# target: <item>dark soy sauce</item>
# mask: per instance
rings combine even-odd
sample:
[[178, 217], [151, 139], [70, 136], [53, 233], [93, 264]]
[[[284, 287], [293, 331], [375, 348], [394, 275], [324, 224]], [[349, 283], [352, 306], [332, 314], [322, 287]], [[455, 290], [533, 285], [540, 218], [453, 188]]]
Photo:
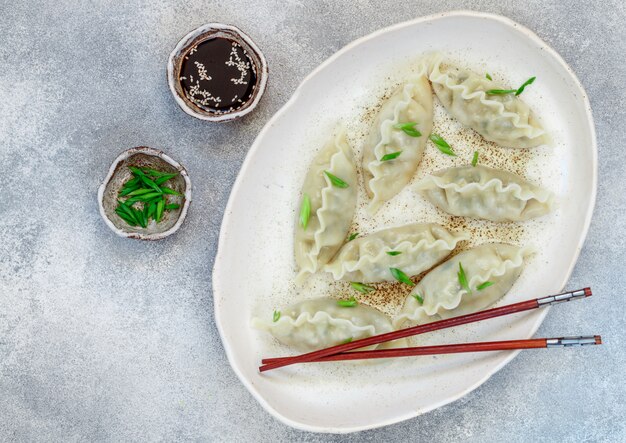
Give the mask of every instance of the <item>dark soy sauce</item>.
[[217, 37], [203, 41], [191, 48], [184, 57], [181, 67], [179, 79], [186, 98], [200, 108], [215, 114], [224, 114], [236, 111], [248, 104], [254, 94], [257, 78], [254, 63], [244, 48], [234, 41], [226, 38]]

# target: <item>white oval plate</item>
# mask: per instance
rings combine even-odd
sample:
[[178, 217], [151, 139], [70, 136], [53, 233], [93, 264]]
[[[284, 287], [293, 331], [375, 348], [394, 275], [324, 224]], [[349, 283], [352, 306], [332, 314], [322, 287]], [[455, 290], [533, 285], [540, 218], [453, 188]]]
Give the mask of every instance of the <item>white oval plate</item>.
[[[236, 374], [261, 405], [281, 421], [296, 428], [320, 432], [353, 432], [400, 422], [451, 402], [478, 387], [516, 355], [516, 351], [404, 359], [380, 364], [312, 364], [289, 367], [261, 375], [257, 370], [262, 357], [294, 353], [249, 326], [252, 316], [271, 316], [272, 310], [302, 299], [328, 294], [328, 280], [316, 277], [303, 288], [294, 286], [293, 230], [301, 183], [312, 156], [327, 138], [338, 119], [348, 124], [349, 137], [358, 154], [358, 144], [368, 124], [366, 108], [375, 106], [385, 91], [410, 73], [416, 57], [425, 52], [438, 50], [474, 69], [484, 69], [514, 86], [535, 74], [538, 80], [524, 92], [524, 99], [535, 109], [555, 139], [554, 146], [535, 149], [525, 159], [523, 174], [556, 192], [560, 206], [556, 212], [542, 220], [531, 222], [516, 234], [518, 243], [531, 243], [540, 250], [528, 264], [522, 276], [500, 304], [556, 293], [566, 284], [583, 243], [595, 203], [597, 158], [594, 127], [587, 97], [575, 75], [558, 54], [532, 32], [505, 17], [471, 12], [453, 12], [420, 18], [384, 29], [353, 42], [331, 57], [307, 77], [284, 107], [267, 123], [251, 147], [235, 183], [223, 219], [213, 277], [215, 317], [227, 355]], [[436, 333], [422, 339], [427, 343], [530, 338], [546, 315], [546, 309]], [[362, 232], [389, 225], [418, 221], [442, 221], [445, 217], [406, 189], [374, 218], [369, 220], [360, 208], [357, 218]], [[472, 135], [452, 121], [438, 125], [460, 156], [454, 159], [444, 158], [430, 145], [417, 175], [466, 160], [478, 146], [483, 154], [482, 161], [497, 163], [492, 150], [474, 138], [468, 147], [456, 134]], [[474, 223], [478, 243], [487, 239], [506, 239], [514, 230], [490, 229], [487, 224]], [[439, 109], [436, 119], [445, 114]]]

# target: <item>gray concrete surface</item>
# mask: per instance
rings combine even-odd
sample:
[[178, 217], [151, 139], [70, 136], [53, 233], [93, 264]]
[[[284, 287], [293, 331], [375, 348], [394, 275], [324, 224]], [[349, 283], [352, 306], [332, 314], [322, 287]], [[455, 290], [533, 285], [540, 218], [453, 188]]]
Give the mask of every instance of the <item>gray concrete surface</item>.
[[[250, 441], [504, 441], [626, 441], [625, 243], [626, 87], [626, 16], [623, 2], [469, 1], [319, 2], [243, 1], [19, 1], [0, 0], [0, 441], [118, 441], [143, 440]], [[212, 316], [211, 274], [219, 227], [230, 189], [246, 152], [261, 127], [288, 98], [306, 74], [347, 43], [376, 29], [421, 15], [462, 8], [501, 13], [533, 29], [565, 58], [578, 74], [590, 96], [597, 125], [600, 158], [598, 201], [591, 229], [568, 287], [594, 286], [594, 299], [553, 309], [539, 332], [545, 336], [573, 333], [602, 333], [606, 344], [589, 352], [529, 352], [522, 355], [464, 399], [412, 420], [386, 428], [343, 437], [299, 432], [278, 423], [254, 401], [229, 368]], [[178, 110], [167, 88], [164, 69], [167, 56], [180, 37], [193, 28], [210, 20], [237, 24], [252, 36], [267, 55], [271, 73], [269, 88], [258, 110], [240, 122], [220, 126], [195, 120]], [[196, 193], [187, 221], [175, 237], [157, 243], [143, 243], [117, 238], [104, 224], [97, 213], [96, 190], [116, 154], [137, 144], [162, 148], [188, 167]]]

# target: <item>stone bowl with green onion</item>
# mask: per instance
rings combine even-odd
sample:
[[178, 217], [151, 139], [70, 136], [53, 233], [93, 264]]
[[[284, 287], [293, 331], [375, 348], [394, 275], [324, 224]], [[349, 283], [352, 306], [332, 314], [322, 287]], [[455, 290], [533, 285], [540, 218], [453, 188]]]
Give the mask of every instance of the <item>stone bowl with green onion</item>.
[[128, 238], [143, 240], [159, 240], [172, 234], [180, 228], [186, 216], [191, 197], [191, 182], [185, 168], [160, 150], [142, 146], [129, 149], [120, 154], [111, 166], [107, 176], [98, 190], [99, 209], [104, 221], [117, 235]]

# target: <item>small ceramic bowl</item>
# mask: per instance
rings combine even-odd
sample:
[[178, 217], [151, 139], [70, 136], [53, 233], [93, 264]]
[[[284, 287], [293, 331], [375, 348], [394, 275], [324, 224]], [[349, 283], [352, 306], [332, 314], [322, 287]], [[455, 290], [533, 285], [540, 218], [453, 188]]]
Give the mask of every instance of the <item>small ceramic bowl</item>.
[[[159, 240], [172, 234], [180, 228], [186, 216], [191, 199], [191, 183], [186, 169], [180, 164], [161, 151], [148, 147], [136, 147], [127, 150], [118, 156], [111, 166], [107, 176], [99, 188], [98, 195], [100, 213], [106, 223], [117, 235], [128, 238], [143, 240]], [[179, 172], [179, 175], [168, 181], [167, 186], [181, 193], [185, 197], [170, 195], [167, 202], [180, 204], [178, 209], [165, 211], [161, 220], [158, 224], [152, 219], [146, 228], [139, 226], [131, 226], [116, 214], [115, 209], [118, 204], [118, 194], [125, 182], [132, 178], [132, 173], [127, 166], [136, 166], [144, 168], [150, 168], [165, 172]]]
[[[209, 23], [192, 31], [180, 40], [170, 55], [167, 66], [167, 76], [170, 89], [177, 103], [183, 111], [192, 116], [204, 120], [218, 122], [226, 122], [240, 118], [254, 110], [258, 104], [266, 88], [268, 73], [268, 69], [266, 59], [258, 47], [249, 36], [235, 26], [217, 23]], [[183, 60], [188, 51], [196, 45], [210, 38], [220, 38], [218, 37], [231, 39], [242, 46], [253, 62], [257, 80], [254, 93], [246, 105], [232, 112], [220, 114], [213, 113], [196, 105], [186, 97], [179, 79]]]

